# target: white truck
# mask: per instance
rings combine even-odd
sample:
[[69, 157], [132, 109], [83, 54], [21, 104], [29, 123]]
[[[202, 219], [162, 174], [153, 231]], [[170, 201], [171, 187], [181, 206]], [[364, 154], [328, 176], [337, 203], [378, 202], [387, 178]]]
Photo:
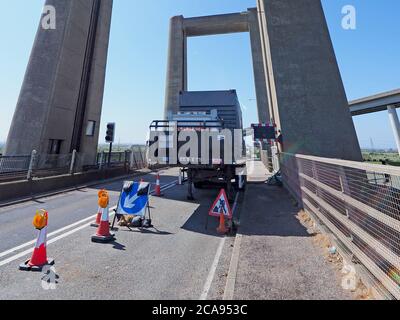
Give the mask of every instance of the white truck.
[[[243, 189], [246, 183], [246, 161], [242, 127], [241, 109], [237, 101], [236, 91], [213, 92], [210, 94], [214, 99], [203, 99], [201, 104], [197, 99], [193, 106], [185, 107], [185, 100], [181, 98], [181, 107], [178, 113], [170, 113], [167, 120], [154, 120], [150, 126], [150, 133], [149, 148], [154, 154], [148, 157], [151, 165], [160, 164], [180, 167], [183, 174], [187, 174], [188, 184], [188, 199], [194, 200], [193, 187], [200, 189], [210, 184], [225, 187], [229, 198], [232, 199], [234, 194], [234, 188]], [[222, 101], [214, 98], [226, 94], [232, 95], [234, 99]], [[191, 148], [187, 147], [190, 142], [190, 137], [192, 141]], [[209, 92], [202, 92], [202, 97]], [[200, 96], [197, 91], [195, 95]]]

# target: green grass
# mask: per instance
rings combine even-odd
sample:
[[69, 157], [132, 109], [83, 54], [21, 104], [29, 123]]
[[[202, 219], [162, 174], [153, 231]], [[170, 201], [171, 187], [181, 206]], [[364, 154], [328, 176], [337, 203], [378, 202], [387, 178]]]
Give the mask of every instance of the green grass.
[[382, 164], [382, 161], [386, 161], [387, 165], [398, 166], [400, 166], [400, 158], [399, 154], [395, 153], [387, 152], [379, 152], [367, 151], [363, 151], [363, 157], [365, 162], [377, 164]]

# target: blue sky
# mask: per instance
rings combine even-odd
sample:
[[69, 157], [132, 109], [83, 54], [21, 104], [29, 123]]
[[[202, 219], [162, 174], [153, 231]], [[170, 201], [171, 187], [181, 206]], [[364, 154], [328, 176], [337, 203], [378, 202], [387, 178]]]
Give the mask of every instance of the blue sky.
[[[123, 143], [143, 143], [147, 134], [147, 129], [151, 120], [161, 118], [163, 114], [168, 36], [168, 19], [174, 15], [195, 16], [242, 11], [255, 6], [255, 0], [115, 0], [103, 110], [101, 141], [103, 140], [105, 122], [117, 121], [117, 139]], [[323, 0], [324, 7], [345, 87], [349, 100], [400, 87], [400, 29], [398, 25], [400, 10], [400, 0]], [[244, 120], [246, 125], [257, 121], [249, 36], [244, 34], [194, 38], [189, 40], [189, 90], [237, 89], [244, 111]], [[0, 56], [0, 141], [5, 141], [23, 78], [44, 1], [40, 0], [0, 0], [0, 37], [2, 41]], [[395, 146], [386, 111], [354, 118], [359, 138], [363, 147], [370, 147], [372, 138], [374, 146], [387, 148]], [[342, 8], [346, 4], [354, 5], [357, 10], [357, 31], [346, 31], [341, 28]]]

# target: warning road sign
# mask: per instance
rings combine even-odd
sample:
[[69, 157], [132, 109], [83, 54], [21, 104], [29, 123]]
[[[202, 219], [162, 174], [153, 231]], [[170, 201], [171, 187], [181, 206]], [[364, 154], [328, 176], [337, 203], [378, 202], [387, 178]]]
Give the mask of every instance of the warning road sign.
[[222, 189], [219, 195], [212, 206], [209, 212], [209, 215], [212, 216], [218, 217], [223, 213], [226, 217], [231, 218], [232, 218], [232, 211], [229, 204], [228, 198], [224, 189]]

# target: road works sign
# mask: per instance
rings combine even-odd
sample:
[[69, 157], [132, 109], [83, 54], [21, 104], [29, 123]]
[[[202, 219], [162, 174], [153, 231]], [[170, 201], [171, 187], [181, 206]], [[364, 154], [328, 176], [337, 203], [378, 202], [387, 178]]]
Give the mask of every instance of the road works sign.
[[146, 182], [125, 182], [120, 198], [116, 214], [119, 215], [126, 215], [145, 216], [147, 206], [148, 206], [150, 188], [150, 184]]
[[209, 214], [211, 216], [219, 217], [222, 212], [227, 218], [232, 218], [232, 211], [229, 204], [228, 198], [224, 189], [222, 189], [220, 193], [211, 208]]

